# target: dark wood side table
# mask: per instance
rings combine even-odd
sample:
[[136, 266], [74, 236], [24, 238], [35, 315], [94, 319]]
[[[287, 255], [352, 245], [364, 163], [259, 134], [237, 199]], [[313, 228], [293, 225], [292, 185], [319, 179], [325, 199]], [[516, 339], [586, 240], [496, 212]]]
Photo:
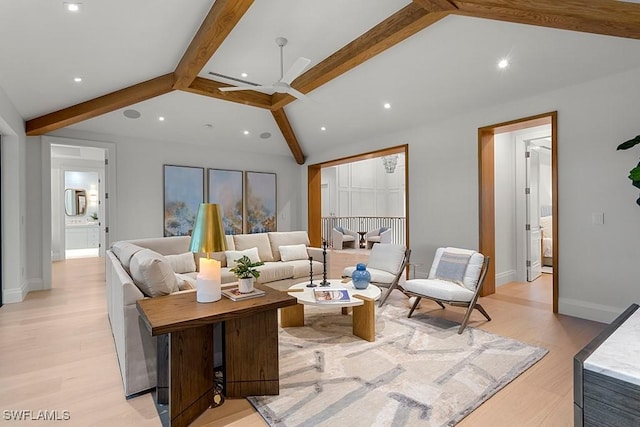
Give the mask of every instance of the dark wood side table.
[[365, 248], [366, 241], [365, 240], [365, 236], [367, 233], [367, 231], [358, 231], [359, 237], [360, 235], [359, 246], [361, 248]]
[[[255, 285], [266, 292], [265, 296], [235, 302], [225, 298], [213, 303], [197, 303], [195, 291], [139, 300], [137, 306], [143, 320], [153, 336], [166, 335], [168, 344], [168, 378], [169, 418], [172, 426], [186, 426], [204, 412], [213, 403], [214, 389], [213, 358], [213, 324], [223, 322], [224, 381], [226, 397], [245, 397], [251, 395], [277, 395], [279, 390], [278, 336], [277, 309], [297, 304], [296, 298], [268, 287]], [[159, 381], [162, 374], [162, 361], [158, 360]]]

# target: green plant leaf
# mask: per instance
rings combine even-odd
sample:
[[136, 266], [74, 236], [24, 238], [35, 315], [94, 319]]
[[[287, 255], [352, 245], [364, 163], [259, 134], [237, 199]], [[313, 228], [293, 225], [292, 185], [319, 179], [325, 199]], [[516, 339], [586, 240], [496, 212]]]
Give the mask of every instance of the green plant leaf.
[[634, 138], [624, 142], [617, 147], [617, 150], [625, 150], [631, 148], [636, 145], [640, 143], [640, 135], [639, 135]]
[[637, 166], [630, 171], [629, 179], [630, 179], [635, 182], [636, 181], [640, 181], [640, 166]]

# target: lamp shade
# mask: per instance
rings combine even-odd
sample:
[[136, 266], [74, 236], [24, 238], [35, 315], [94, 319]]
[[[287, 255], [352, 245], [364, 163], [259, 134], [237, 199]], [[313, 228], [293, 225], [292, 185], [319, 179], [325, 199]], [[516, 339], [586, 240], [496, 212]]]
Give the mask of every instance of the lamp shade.
[[195, 222], [194, 228], [192, 233], [190, 247], [190, 252], [203, 253], [219, 252], [227, 249], [226, 240], [222, 222], [221, 210], [219, 204], [212, 204], [202, 203], [199, 207]]

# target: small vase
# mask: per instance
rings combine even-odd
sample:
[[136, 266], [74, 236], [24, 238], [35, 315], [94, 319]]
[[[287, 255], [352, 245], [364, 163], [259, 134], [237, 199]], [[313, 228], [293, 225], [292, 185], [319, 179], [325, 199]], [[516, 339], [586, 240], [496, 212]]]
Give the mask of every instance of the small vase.
[[363, 263], [359, 263], [356, 265], [356, 269], [352, 274], [352, 280], [353, 284], [356, 289], [366, 289], [370, 282], [371, 276], [370, 272], [366, 270], [366, 265]]
[[253, 291], [254, 289], [254, 279], [253, 277], [251, 278], [239, 278], [238, 282], [239, 284], [239, 289], [240, 293], [249, 293]]

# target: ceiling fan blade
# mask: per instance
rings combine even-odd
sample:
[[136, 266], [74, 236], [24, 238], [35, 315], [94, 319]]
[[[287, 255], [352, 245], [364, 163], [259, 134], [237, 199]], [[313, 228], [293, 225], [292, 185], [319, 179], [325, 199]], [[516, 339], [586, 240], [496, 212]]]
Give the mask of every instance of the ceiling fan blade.
[[287, 71], [279, 81], [284, 83], [289, 84], [295, 80], [304, 70], [308, 66], [311, 61], [309, 58], [299, 57], [294, 63]]

